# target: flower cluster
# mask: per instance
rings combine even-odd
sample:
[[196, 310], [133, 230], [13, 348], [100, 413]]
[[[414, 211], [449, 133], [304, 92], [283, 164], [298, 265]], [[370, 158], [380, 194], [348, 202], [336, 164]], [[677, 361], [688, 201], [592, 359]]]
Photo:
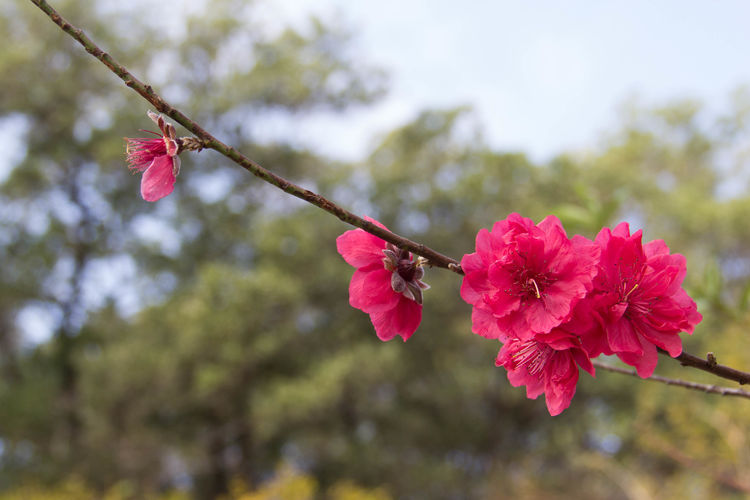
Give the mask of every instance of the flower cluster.
[[[337, 238], [337, 249], [347, 263], [357, 268], [350, 282], [349, 294], [351, 306], [368, 314], [379, 338], [384, 341], [390, 340], [398, 334], [405, 341], [415, 332], [421, 322], [422, 312], [422, 291], [428, 289], [429, 285], [421, 281], [424, 274], [423, 261], [419, 259], [414, 259], [410, 252], [400, 249], [361, 229], [354, 229], [346, 232]], [[364, 219], [386, 229], [381, 223], [368, 217]]]
[[593, 242], [578, 235], [568, 238], [559, 220], [551, 215], [537, 225], [515, 213], [495, 224], [491, 231], [481, 230], [476, 239], [476, 252], [464, 256], [461, 262], [465, 275], [461, 290], [461, 297], [472, 306], [472, 331], [482, 336], [499, 340], [503, 345], [496, 359], [496, 365], [505, 367], [512, 386], [526, 385], [528, 398], [535, 398], [544, 392], [549, 413], [555, 416], [568, 407], [575, 392], [579, 366], [594, 376], [591, 359], [601, 354], [616, 355], [624, 362], [635, 367], [640, 376], [646, 378], [652, 374], [657, 362], [657, 347], [675, 357], [683, 351], [679, 332], [691, 333], [702, 318], [694, 302], [681, 287], [686, 267], [684, 256], [670, 253], [663, 241], [655, 241], [642, 245], [641, 230], [631, 235], [626, 222], [612, 230], [604, 228]]
[[[472, 306], [472, 331], [481, 336], [499, 340], [503, 345], [496, 358], [496, 365], [506, 368], [511, 385], [526, 386], [528, 398], [535, 398], [544, 393], [550, 415], [557, 415], [569, 406], [575, 392], [580, 368], [595, 376], [592, 359], [600, 354], [616, 355], [644, 378], [651, 376], [657, 363], [657, 347], [676, 357], [683, 351], [679, 332], [691, 333], [702, 318], [694, 302], [681, 286], [686, 270], [685, 257], [671, 253], [661, 239], [643, 245], [641, 230], [631, 235], [627, 222], [613, 229], [604, 228], [593, 241], [578, 235], [569, 238], [558, 219], [551, 215], [538, 224], [515, 213], [494, 225], [491, 231], [483, 229], [477, 235], [475, 252], [464, 256], [460, 264], [465, 274], [461, 289], [461, 297]], [[379, 339], [386, 341], [400, 335], [405, 341], [413, 334], [421, 321], [423, 282], [423, 261], [361, 229], [347, 231], [337, 239], [338, 252], [356, 269], [350, 283], [350, 305], [369, 314]], [[378, 221], [366, 219], [384, 229]]]

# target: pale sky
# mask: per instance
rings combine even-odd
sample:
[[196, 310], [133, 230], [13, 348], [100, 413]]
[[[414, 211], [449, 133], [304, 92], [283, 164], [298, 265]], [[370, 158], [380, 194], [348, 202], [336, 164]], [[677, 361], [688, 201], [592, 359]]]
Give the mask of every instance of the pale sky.
[[304, 141], [327, 153], [344, 158], [357, 159], [371, 147], [375, 136], [411, 119], [421, 108], [472, 104], [478, 112], [489, 143], [497, 149], [522, 150], [540, 162], [561, 151], [594, 147], [603, 131], [613, 129], [620, 105], [634, 94], [646, 103], [661, 104], [678, 97], [697, 97], [713, 108], [722, 108], [730, 91], [750, 81], [750, 1], [622, 1], [544, 0], [528, 2], [515, 1], [395, 0], [362, 1], [344, 0], [273, 0], [273, 9], [288, 18], [300, 20], [312, 12], [329, 19], [339, 18], [356, 32], [356, 43], [366, 61], [382, 65], [392, 75], [390, 96], [373, 108], [333, 119], [322, 119], [299, 131]]

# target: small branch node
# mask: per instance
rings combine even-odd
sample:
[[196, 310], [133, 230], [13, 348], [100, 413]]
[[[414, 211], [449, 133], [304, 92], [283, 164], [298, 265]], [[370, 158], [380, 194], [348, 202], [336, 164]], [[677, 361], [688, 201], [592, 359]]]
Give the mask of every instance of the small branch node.
[[717, 361], [715, 356], [713, 352], [708, 352], [706, 358], [709, 365], [709, 366], [714, 367], [717, 365]]

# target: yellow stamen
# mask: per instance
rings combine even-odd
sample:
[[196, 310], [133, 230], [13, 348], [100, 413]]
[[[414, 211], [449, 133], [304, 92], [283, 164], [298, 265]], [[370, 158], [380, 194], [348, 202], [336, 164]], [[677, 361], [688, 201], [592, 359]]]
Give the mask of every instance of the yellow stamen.
[[536, 282], [533, 278], [529, 280], [533, 285], [534, 286], [536, 298], [541, 298], [540, 292], [537, 284]]
[[638, 288], [639, 284], [636, 283], [633, 287], [623, 298], [623, 300], [627, 300], [630, 295], [631, 294]]

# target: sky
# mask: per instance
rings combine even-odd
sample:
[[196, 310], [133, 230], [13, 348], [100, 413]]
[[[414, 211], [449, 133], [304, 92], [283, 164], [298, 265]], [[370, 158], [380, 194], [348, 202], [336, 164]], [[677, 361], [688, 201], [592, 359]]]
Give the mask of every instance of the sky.
[[541, 162], [563, 151], [594, 148], [603, 133], [616, 127], [618, 112], [627, 100], [635, 98], [646, 104], [659, 105], [678, 98], [697, 98], [711, 108], [722, 109], [731, 90], [750, 82], [748, 51], [750, 47], [750, 1], [622, 1], [542, 0], [530, 2], [513, 1], [393, 0], [272, 0], [274, 13], [300, 24], [310, 13], [341, 22], [352, 30], [363, 61], [384, 67], [390, 75], [389, 96], [373, 108], [352, 112], [343, 117], [317, 118], [299, 131], [304, 141], [322, 152], [344, 159], [360, 159], [375, 143], [377, 137], [414, 117], [420, 109], [471, 104], [476, 110], [489, 144], [495, 149], [522, 151]]

